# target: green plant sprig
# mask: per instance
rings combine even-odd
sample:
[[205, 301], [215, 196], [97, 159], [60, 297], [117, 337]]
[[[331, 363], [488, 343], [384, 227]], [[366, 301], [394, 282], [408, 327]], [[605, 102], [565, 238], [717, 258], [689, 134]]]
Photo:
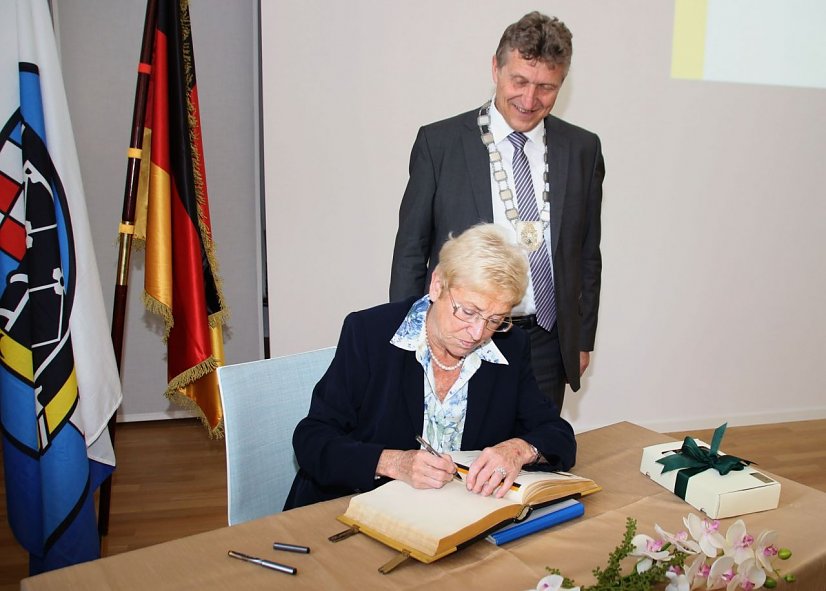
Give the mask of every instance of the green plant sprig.
[[[678, 551], [667, 561], [657, 563], [645, 572], [639, 573], [635, 568], [628, 574], [622, 575], [622, 562], [633, 552], [634, 548], [632, 541], [637, 532], [637, 521], [629, 516], [626, 521], [626, 528], [622, 541], [610, 554], [605, 568], [596, 567], [592, 572], [596, 580], [595, 584], [591, 586], [580, 586], [581, 591], [649, 591], [654, 585], [667, 581], [666, 573], [672, 566], [683, 566], [688, 554]], [[563, 587], [573, 587], [577, 586], [574, 581], [566, 577], [557, 568], [547, 568], [551, 574], [558, 574], [564, 577]]]

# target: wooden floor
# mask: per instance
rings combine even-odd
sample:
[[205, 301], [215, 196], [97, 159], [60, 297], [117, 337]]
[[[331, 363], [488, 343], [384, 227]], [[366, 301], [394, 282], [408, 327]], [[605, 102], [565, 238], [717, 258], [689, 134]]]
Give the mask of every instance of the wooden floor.
[[[113, 481], [109, 534], [103, 539], [103, 556], [110, 555], [226, 526], [226, 471], [223, 441], [209, 439], [201, 424], [193, 420], [119, 424], [116, 440], [118, 468]], [[728, 428], [724, 440], [723, 451], [756, 462], [761, 468], [826, 492], [826, 419], [769, 425]], [[27, 556], [13, 540], [6, 517], [5, 491], [0, 475], [0, 591], [18, 589], [19, 580], [27, 575]], [[689, 433], [707, 442], [711, 441], [712, 430]], [[670, 433], [681, 440], [688, 433]]]

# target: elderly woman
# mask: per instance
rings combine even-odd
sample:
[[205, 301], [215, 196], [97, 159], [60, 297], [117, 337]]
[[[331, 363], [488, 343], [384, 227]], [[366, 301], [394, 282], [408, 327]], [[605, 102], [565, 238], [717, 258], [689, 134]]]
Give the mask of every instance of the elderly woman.
[[[566, 471], [574, 464], [576, 447], [573, 431], [552, 402], [541, 394], [531, 370], [528, 336], [508, 320], [512, 307], [522, 299], [527, 286], [528, 265], [525, 253], [492, 224], [480, 224], [451, 239], [443, 246], [427, 297], [383, 305], [350, 314], [344, 323], [333, 362], [314, 390], [308, 416], [298, 423], [292, 440], [300, 468], [284, 507], [288, 509], [372, 489], [394, 478], [418, 488], [440, 488], [453, 477], [456, 468], [446, 451], [483, 450], [464, 479], [468, 490], [478, 494], [503, 496], [522, 468]], [[441, 455], [432, 454], [421, 449], [416, 437], [421, 434]]]

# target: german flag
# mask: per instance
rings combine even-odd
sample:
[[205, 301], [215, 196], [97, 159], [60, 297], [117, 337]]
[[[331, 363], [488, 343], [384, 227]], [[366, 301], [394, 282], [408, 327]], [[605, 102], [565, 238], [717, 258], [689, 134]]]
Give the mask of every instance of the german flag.
[[215, 370], [223, 361], [223, 340], [221, 328], [228, 315], [222, 294], [212, 239], [201, 133], [199, 106], [188, 4], [187, 0], [158, 0], [148, 99], [146, 103], [143, 161], [151, 164], [141, 168], [142, 176], [136, 210], [135, 239], [145, 241], [146, 259], [144, 302], [149, 310], [163, 317], [166, 327], [165, 337], [168, 348], [168, 384], [166, 394], [172, 401], [197, 413], [213, 436], [222, 436], [223, 418]]

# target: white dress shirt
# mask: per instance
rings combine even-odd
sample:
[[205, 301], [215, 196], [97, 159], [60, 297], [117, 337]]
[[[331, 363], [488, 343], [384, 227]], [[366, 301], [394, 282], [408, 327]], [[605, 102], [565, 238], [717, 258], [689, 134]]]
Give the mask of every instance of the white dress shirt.
[[[545, 146], [543, 142], [543, 121], [533, 129], [525, 133], [527, 140], [524, 150], [530, 164], [531, 174], [538, 211], [542, 211], [544, 203], [543, 199], [545, 164]], [[513, 181], [513, 171], [512, 167], [514, 147], [508, 137], [514, 131], [495, 107], [494, 99], [491, 99], [490, 116], [490, 130], [497, 148], [502, 156], [502, 164], [508, 176], [508, 184], [515, 197], [516, 191]], [[493, 211], [493, 222], [506, 229], [513, 243], [518, 242], [513, 224], [507, 219], [504, 204], [499, 196], [499, 183], [494, 180], [492, 170], [490, 175]], [[536, 310], [532, 280], [530, 280], [526, 293], [522, 301], [512, 309], [515, 316], [534, 314]], [[553, 270], [553, 262], [550, 246], [550, 225], [544, 230], [544, 245], [548, 250]]]

